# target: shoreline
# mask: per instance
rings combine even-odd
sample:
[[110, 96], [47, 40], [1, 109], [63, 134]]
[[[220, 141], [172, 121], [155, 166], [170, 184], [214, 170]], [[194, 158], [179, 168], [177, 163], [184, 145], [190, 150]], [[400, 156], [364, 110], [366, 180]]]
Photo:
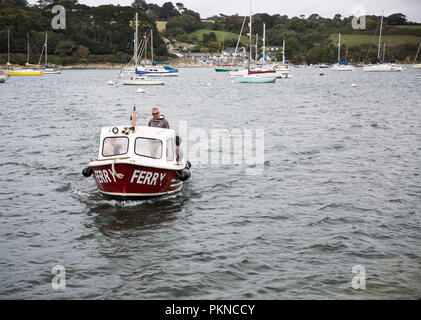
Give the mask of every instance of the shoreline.
[[[58, 68], [64, 70], [70, 70], [75, 69], [73, 70], [94, 69], [112, 69], [117, 70], [121, 69], [122, 65], [113, 63], [97, 63], [95, 64], [79, 64], [60, 66], [59, 64]], [[171, 61], [167, 63], [173, 67], [178, 68], [214, 68], [218, 66], [205, 65], [198, 63], [177, 62]], [[0, 65], [0, 69], [5, 70], [9, 68], [25, 68], [25, 66], [17, 65], [10, 65], [8, 66], [5, 64]], [[399, 63], [402, 65], [411, 65], [414, 63]], [[302, 66], [307, 66], [305, 65], [299, 65]]]
[[[66, 69], [121, 69], [122, 65], [121, 63], [117, 64], [118, 63], [95, 63], [91, 64], [78, 64], [66, 65], [62, 66], [61, 64], [56, 66], [63, 70]], [[173, 67], [178, 68], [209, 68], [209, 66], [205, 66], [199, 63], [170, 61], [167, 64]], [[15, 68], [26, 68], [22, 65], [13, 64], [8, 67]], [[0, 69], [6, 69], [8, 68], [7, 64], [0, 65]]]

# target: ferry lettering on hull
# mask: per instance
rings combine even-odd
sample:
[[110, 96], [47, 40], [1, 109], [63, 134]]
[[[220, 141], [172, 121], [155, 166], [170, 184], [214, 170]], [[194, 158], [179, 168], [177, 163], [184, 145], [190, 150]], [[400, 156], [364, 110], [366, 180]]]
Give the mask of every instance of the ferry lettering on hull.
[[150, 172], [141, 170], [134, 170], [130, 181], [132, 183], [134, 182], [135, 178], [137, 178], [136, 182], [137, 184], [141, 184], [156, 185], [158, 177], [160, 178], [159, 185], [161, 185], [162, 181], [166, 175], [166, 173], [159, 173], [155, 172], [155, 173]]

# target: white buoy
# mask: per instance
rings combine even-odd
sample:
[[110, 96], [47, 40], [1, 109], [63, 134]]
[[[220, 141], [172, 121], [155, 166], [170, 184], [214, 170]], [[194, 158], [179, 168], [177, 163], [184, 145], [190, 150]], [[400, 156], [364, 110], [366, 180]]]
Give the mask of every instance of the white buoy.
[[353, 84], [352, 82], [351, 87], [356, 87], [357, 86], [354, 82]]
[[109, 80], [107, 84], [110, 85], [114, 85], [114, 81], [110, 80], [110, 82]]
[[146, 93], [146, 90], [142, 89], [143, 88], [138, 88], [137, 91], [137, 93]]
[[212, 84], [211, 83], [207, 83], [207, 86], [211, 86]]

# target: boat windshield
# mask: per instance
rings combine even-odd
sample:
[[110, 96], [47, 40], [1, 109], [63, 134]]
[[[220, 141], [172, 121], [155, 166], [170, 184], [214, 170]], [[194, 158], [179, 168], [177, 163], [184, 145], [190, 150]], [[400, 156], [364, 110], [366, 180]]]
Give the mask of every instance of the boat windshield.
[[104, 157], [120, 155], [125, 154], [128, 152], [129, 139], [126, 137], [108, 137], [104, 139], [102, 153]]
[[174, 159], [174, 146], [173, 139], [171, 138], [167, 140], [166, 147], [166, 160], [169, 161], [173, 161]]
[[135, 145], [135, 153], [138, 155], [142, 156], [156, 159], [160, 159], [162, 156], [162, 141], [158, 139], [139, 137], [141, 138], [136, 138]]

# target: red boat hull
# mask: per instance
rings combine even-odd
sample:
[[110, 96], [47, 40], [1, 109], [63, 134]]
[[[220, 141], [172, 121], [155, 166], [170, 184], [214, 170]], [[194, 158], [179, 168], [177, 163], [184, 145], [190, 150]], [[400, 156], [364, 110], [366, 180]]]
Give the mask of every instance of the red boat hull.
[[[129, 164], [115, 164], [114, 172], [111, 165], [98, 166], [92, 167], [93, 177], [100, 192], [108, 196], [115, 198], [138, 198], [159, 196], [179, 191], [182, 187], [182, 182], [178, 179], [177, 171], [173, 170], [155, 168]], [[124, 176], [119, 178], [120, 173]]]
[[261, 74], [270, 73], [274, 73], [277, 71], [273, 70], [263, 70], [255, 71], [249, 70], [248, 72], [249, 76], [251, 74]]

